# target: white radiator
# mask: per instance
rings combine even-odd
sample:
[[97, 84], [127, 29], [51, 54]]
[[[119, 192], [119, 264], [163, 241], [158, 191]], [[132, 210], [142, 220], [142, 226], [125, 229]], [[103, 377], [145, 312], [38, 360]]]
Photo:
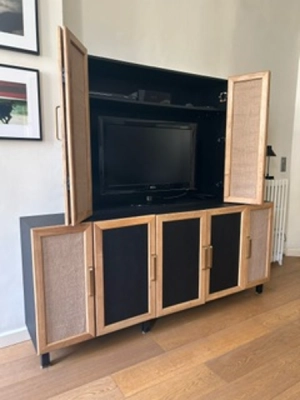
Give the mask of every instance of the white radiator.
[[286, 208], [287, 210], [288, 183], [288, 179], [281, 179], [279, 180], [276, 179], [272, 180], [265, 180], [265, 200], [270, 201], [274, 203], [273, 235], [272, 247], [272, 251], [271, 262], [277, 262], [282, 266], [284, 248], [285, 236]]

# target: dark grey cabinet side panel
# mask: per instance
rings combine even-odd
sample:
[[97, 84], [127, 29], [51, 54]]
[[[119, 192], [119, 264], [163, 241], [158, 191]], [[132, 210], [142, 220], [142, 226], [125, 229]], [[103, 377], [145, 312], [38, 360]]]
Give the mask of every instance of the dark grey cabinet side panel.
[[141, 225], [105, 230], [103, 234], [104, 295], [105, 313], [105, 325], [107, 325], [149, 312], [148, 277], [148, 232], [146, 223]]
[[199, 255], [200, 225], [199, 218], [176, 221], [163, 222], [163, 308], [199, 298]]
[[34, 293], [33, 270], [32, 260], [33, 260], [31, 241], [31, 229], [37, 227], [60, 225], [64, 224], [64, 214], [54, 214], [56, 215], [51, 215], [28, 217], [20, 217], [20, 224], [21, 247], [22, 257], [22, 268], [24, 292], [25, 316], [25, 322], [30, 336], [36, 349], [36, 329], [35, 306]]
[[212, 217], [211, 228], [211, 244], [213, 247], [213, 264], [210, 273], [210, 282], [209, 293], [213, 293], [233, 287], [238, 286], [239, 268], [240, 236], [241, 218], [241, 213], [231, 213], [233, 214], [217, 215]]

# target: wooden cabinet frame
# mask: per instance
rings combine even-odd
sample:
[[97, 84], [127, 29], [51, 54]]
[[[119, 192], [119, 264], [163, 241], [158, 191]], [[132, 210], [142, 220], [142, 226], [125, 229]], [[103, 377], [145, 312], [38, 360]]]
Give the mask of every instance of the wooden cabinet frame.
[[92, 215], [93, 210], [92, 203], [92, 184], [91, 161], [90, 136], [89, 86], [88, 81], [88, 65], [87, 50], [73, 34], [65, 27], [59, 29], [59, 41], [60, 47], [59, 51], [62, 80], [61, 90], [63, 143], [63, 154], [65, 181], [65, 225], [75, 225]]
[[[245, 233], [246, 237], [245, 250], [245, 260], [244, 287], [247, 288], [253, 287], [267, 282], [270, 278], [272, 242], [273, 211], [273, 203], [264, 203], [263, 205], [257, 206], [248, 206], [245, 215]], [[256, 229], [262, 230], [261, 237], [255, 237], [255, 232], [251, 233], [252, 229], [251, 228], [252, 221], [251, 216], [252, 213], [258, 213], [260, 212], [265, 213], [264, 218], [257, 218], [255, 225]], [[250, 279], [251, 272], [250, 269], [251, 267], [255, 269], [256, 278]]]
[[[117, 330], [142, 322], [155, 318], [156, 314], [155, 307], [155, 292], [156, 270], [155, 237], [155, 216], [151, 215], [150, 216], [136, 217], [106, 221], [94, 222], [94, 238], [95, 260], [95, 272], [96, 294], [96, 313], [97, 335], [100, 335]], [[147, 225], [148, 239], [148, 306], [149, 312], [144, 314], [140, 315], [108, 325], [105, 325], [104, 305], [104, 284], [103, 280], [104, 272], [102, 244], [103, 242], [103, 231], [116, 228], [118, 229], [145, 224]]]
[[[44, 228], [35, 228], [31, 230], [32, 244], [34, 283], [34, 290], [37, 324], [36, 322], [37, 338], [37, 350], [38, 354], [47, 352], [87, 340], [95, 336], [94, 305], [94, 297], [91, 292], [91, 285], [94, 283], [90, 274], [90, 270], [93, 266], [92, 231], [92, 225], [88, 223], [79, 225], [75, 227], [55, 226]], [[84, 260], [83, 272], [85, 279], [84, 285], [85, 287], [85, 313], [84, 317], [86, 321], [85, 331], [69, 337], [53, 342], [49, 342], [47, 335], [47, 325], [45, 289], [46, 285], [44, 267], [44, 262], [43, 239], [51, 237], [67, 235], [72, 239], [72, 234], [81, 233], [83, 236], [84, 248], [84, 252], [83, 256]], [[59, 281], [60, 276], [55, 278]], [[66, 324], [69, 322], [66, 320]]]
[[[117, 330], [167, 314], [185, 309], [262, 283], [268, 280], [270, 272], [270, 238], [267, 239], [267, 250], [265, 270], [262, 279], [249, 282], [247, 275], [249, 267], [246, 256], [249, 249], [250, 215], [252, 209], [245, 205], [158, 215], [151, 215], [108, 220], [91, 223], [80, 223], [93, 214], [90, 133], [90, 109], [87, 50], [80, 42], [65, 26], [59, 29], [59, 49], [62, 80], [62, 116], [63, 150], [65, 181], [65, 224], [70, 226], [56, 226], [32, 229], [32, 246], [37, 335], [37, 352], [41, 354], [91, 338], [96, 334], [100, 335]], [[228, 78], [228, 86], [224, 186], [224, 201], [233, 203], [254, 204], [261, 204], [261, 209], [268, 209], [270, 214], [266, 229], [270, 233], [271, 225], [271, 206], [263, 205], [266, 140], [267, 135], [270, 71]], [[128, 319], [105, 325], [104, 311], [103, 254], [102, 247], [104, 230], [119, 229], [146, 223], [148, 236], [148, 312]], [[49, 341], [47, 337], [45, 282], [42, 241], [46, 237], [72, 234], [82, 233], [84, 240], [84, 261], [85, 310], [86, 326], [83, 332], [55, 341]], [[162, 252], [163, 222], [198, 218], [201, 225], [199, 249], [199, 291], [197, 299], [163, 308], [163, 257]], [[210, 294], [209, 292], [211, 260], [211, 216], [241, 212], [241, 220], [238, 285]]]
[[228, 102], [227, 107], [226, 130], [225, 166], [224, 179], [224, 201], [227, 202], [249, 204], [262, 204], [264, 193], [264, 181], [267, 137], [269, 101], [270, 71], [256, 73], [228, 78]]
[[[239, 269], [238, 282], [237, 286], [232, 287], [224, 290], [213, 293], [209, 293], [210, 277], [210, 269], [207, 270], [206, 285], [206, 301], [212, 300], [232, 294], [240, 291], [244, 289], [245, 262], [246, 241], [245, 228], [245, 216], [246, 206], [234, 206], [229, 208], [224, 208], [209, 210], [207, 212], [208, 217], [207, 226], [207, 236], [206, 240], [209, 245], [211, 245], [211, 217], [215, 216], [236, 213], [241, 213], [240, 237], [239, 256]], [[212, 269], [213, 267], [213, 261], [212, 263]]]
[[[266, 203], [260, 206], [233, 206], [197, 211], [183, 212], [108, 220], [87, 223], [83, 223], [75, 227], [67, 226], [55, 226], [31, 228], [31, 235], [33, 274], [33, 291], [35, 307], [35, 320], [36, 340], [34, 337], [38, 354], [44, 354], [54, 350], [87, 340], [93, 337], [115, 331], [165, 315], [200, 305], [212, 300], [232, 294], [251, 287], [261, 285], [270, 278], [270, 264], [272, 213], [273, 209], [271, 203]], [[133, 227], [146, 224], [147, 240], [147, 290], [148, 312], [111, 323], [105, 323], [103, 233], [107, 230], [116, 230], [128, 227]], [[84, 245], [78, 246], [83, 249], [84, 269], [84, 292], [85, 309], [82, 315], [86, 323], [85, 329], [75, 334], [65, 336], [58, 340], [49, 340], [47, 332], [47, 284], [54, 261], [48, 256], [43, 243], [44, 238], [65, 236], [55, 244], [64, 248], [65, 239], [72, 240], [72, 234], [82, 234]], [[199, 220], [200, 233], [199, 238], [199, 272], [198, 297], [169, 306], [163, 307], [163, 223], [168, 222], [185, 221], [191, 219]], [[238, 282], [236, 286], [210, 293], [210, 272], [213, 267], [213, 254], [211, 254], [211, 235], [212, 217], [232, 214], [241, 213], [240, 224]], [[256, 215], [254, 234], [258, 231], [258, 237], [253, 238], [258, 243], [264, 238], [267, 251], [259, 259], [259, 279], [249, 280], [249, 239], [251, 232], [251, 212], [263, 212], [263, 231], [256, 230], [257, 225], [260, 229], [260, 214]], [[52, 318], [54, 333], [61, 327], [55, 325], [55, 307], [59, 310], [59, 305], [54, 294], [54, 301], [50, 305], [51, 295], [48, 299], [48, 305], [53, 308]], [[73, 295], [77, 296], [77, 289], [71, 288]], [[56, 249], [52, 247], [51, 257], [56, 254]], [[59, 284], [61, 278], [58, 272], [56, 279]], [[44, 271], [45, 264], [48, 272], [48, 279]], [[69, 307], [76, 312], [72, 306], [72, 299]], [[52, 280], [52, 289], [56, 287]], [[74, 271], [70, 267], [70, 274]], [[70, 266], [70, 261], [65, 264]]]
[[[191, 212], [174, 213], [158, 215], [156, 218], [156, 247], [157, 259], [156, 304], [157, 316], [161, 316], [165, 315], [199, 305], [205, 303], [205, 248], [207, 245], [207, 234], [206, 236], [207, 224], [206, 211], [195, 211]], [[188, 219], [199, 219], [200, 232], [199, 253], [199, 285], [198, 298], [193, 300], [164, 308], [163, 305], [163, 226], [164, 222], [186, 220]]]

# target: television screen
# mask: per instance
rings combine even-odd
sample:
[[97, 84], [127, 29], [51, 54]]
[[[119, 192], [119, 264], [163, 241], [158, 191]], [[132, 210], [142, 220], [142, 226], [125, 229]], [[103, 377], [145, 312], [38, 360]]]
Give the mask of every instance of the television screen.
[[125, 192], [136, 192], [143, 191], [147, 192], [162, 190], [190, 189], [194, 187], [195, 140], [196, 124], [191, 123], [169, 122], [103, 117], [99, 118], [100, 137], [99, 145], [101, 193], [106, 194]]

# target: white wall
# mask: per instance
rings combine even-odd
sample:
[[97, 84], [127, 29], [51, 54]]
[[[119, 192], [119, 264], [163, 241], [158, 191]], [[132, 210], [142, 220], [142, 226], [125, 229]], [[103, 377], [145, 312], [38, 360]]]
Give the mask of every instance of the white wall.
[[[299, 22], [300, 8], [300, 2], [296, 0], [230, 0], [225, 2], [228, 6], [226, 18], [229, 29], [223, 39], [230, 44], [228, 51], [223, 60], [228, 75], [243, 72], [267, 69], [271, 69], [271, 85], [269, 131], [269, 142], [277, 154], [277, 158], [271, 158], [271, 172], [277, 179], [288, 177], [290, 172], [291, 148], [293, 129], [294, 108], [296, 93], [296, 86], [298, 70], [298, 60], [300, 51], [299, 42], [300, 26]], [[280, 172], [280, 160], [283, 155], [287, 157], [288, 165], [286, 173]], [[232, 6], [235, 5], [235, 13], [231, 14]]]
[[[271, 73], [271, 85], [269, 131], [268, 144], [272, 145], [278, 157], [271, 158], [270, 173], [279, 179], [299, 176], [297, 160], [291, 161], [293, 144], [294, 159], [300, 150], [294, 151], [300, 131], [294, 127], [295, 102], [297, 89], [298, 63], [300, 51], [300, 0], [292, 0], [129, 0], [125, 1], [117, 0], [79, 0], [76, 4], [76, 14], [71, 13], [74, 7], [73, 0], [64, 0], [64, 15], [65, 21], [84, 43], [91, 54], [151, 65], [193, 72], [204, 75], [226, 77], [233, 75], [269, 69]], [[292, 245], [293, 253], [300, 255], [300, 245], [297, 235], [300, 224], [300, 214], [296, 207], [300, 200], [299, 191], [296, 180], [292, 178], [290, 200], [292, 207], [287, 228], [287, 255]], [[287, 157], [287, 172], [281, 172], [280, 168], [281, 157]]]
[[300, 106], [300, 56], [299, 58], [298, 80], [297, 85], [297, 94], [295, 106], [294, 129], [294, 133], [292, 143], [292, 156], [290, 180], [290, 200], [288, 218], [287, 252], [287, 255], [294, 256], [300, 256], [300, 220], [299, 216], [300, 212], [300, 159], [299, 155], [300, 153], [300, 112], [299, 114]]
[[63, 208], [63, 195], [61, 163], [61, 144], [54, 139], [55, 126], [54, 113], [54, 108], [60, 101], [58, 74], [56, 26], [62, 23], [62, 7], [61, 0], [40, 1], [39, 14], [40, 36], [40, 56], [0, 49], [1, 64], [13, 65], [36, 69], [40, 70], [41, 110], [43, 139], [41, 142], [13, 140], [0, 140], [0, 175], [1, 187], [0, 214], [1, 218], [0, 231], [0, 346], [10, 342], [11, 337], [14, 341], [26, 337], [24, 325], [23, 299], [19, 221], [19, 216], [32, 215], [42, 213], [61, 212]]
[[[300, 12], [300, 2], [296, 0], [212, 0], [129, 0], [125, 2], [118, 0], [81, 0], [77, 2], [75, 17], [72, 12], [74, 5], [73, 0], [64, 0], [64, 15], [65, 21], [84, 43], [91, 54], [169, 68], [194, 72], [205, 75], [227, 77], [231, 75], [270, 69], [272, 74], [270, 112], [269, 143], [273, 145], [278, 157], [271, 159], [271, 171], [278, 178], [288, 177], [290, 171], [291, 147], [293, 128], [294, 107], [298, 66], [300, 25], [298, 19]], [[288, 169], [286, 173], [280, 173], [280, 159], [284, 155], [288, 161]]]
[[125, 1], [117, 0], [104, 0], [100, 2], [93, 0], [79, 0], [76, 4], [76, 17], [72, 12], [74, 5], [72, 0], [64, 0], [64, 21], [84, 43], [88, 48], [90, 54], [99, 55], [106, 57], [180, 70], [191, 71], [208, 75], [219, 76], [223, 74], [223, 66], [221, 61], [222, 49], [220, 42], [223, 34], [219, 29], [222, 18], [222, 10], [219, 6], [221, 0], [129, 0]]
[[[87, 0], [53, 0], [49, 2], [40, 0], [40, 22], [41, 56], [26, 55], [0, 49], [1, 63], [13, 64], [36, 68], [41, 71], [41, 80], [43, 139], [41, 143], [1, 140], [0, 145], [1, 200], [0, 205], [1, 221], [0, 236], [0, 346], [6, 334], [23, 329], [24, 324], [20, 245], [19, 240], [19, 216], [63, 211], [63, 204], [61, 162], [61, 146], [54, 138], [54, 106], [59, 103], [59, 81], [57, 69], [56, 28], [62, 21], [62, 11], [64, 21], [83, 42], [91, 54], [208, 75], [225, 77], [229, 75], [267, 69], [272, 71], [270, 134], [269, 140], [279, 157], [272, 161], [275, 177], [289, 176], [290, 166], [286, 174], [280, 174], [278, 166], [281, 154], [287, 156], [290, 162], [292, 137], [299, 150], [299, 119], [293, 127], [299, 52], [299, 25], [297, 20], [300, 9], [299, 0]], [[300, 232], [292, 227], [300, 226], [300, 213], [296, 211], [300, 198], [299, 189], [291, 191], [291, 209], [295, 213], [288, 235], [291, 244], [300, 247], [296, 237]], [[299, 185], [299, 164], [297, 151], [292, 166], [292, 185]]]

